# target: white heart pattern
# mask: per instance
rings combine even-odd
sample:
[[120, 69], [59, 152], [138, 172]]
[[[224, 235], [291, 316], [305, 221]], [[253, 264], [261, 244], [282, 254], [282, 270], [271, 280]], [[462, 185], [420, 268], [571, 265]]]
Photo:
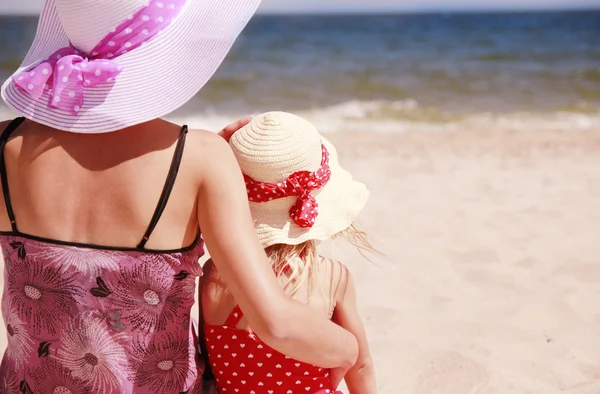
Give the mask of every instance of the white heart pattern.
[[[266, 345], [257, 338], [247, 337], [240, 330], [225, 327], [225, 331], [211, 330], [214, 334], [211, 338], [211, 356], [221, 360], [216, 363], [212, 363], [214, 372], [218, 376], [216, 379], [219, 392], [256, 394], [256, 390], [248, 390], [253, 386], [260, 387], [259, 393], [280, 394], [297, 394], [303, 387], [308, 394], [315, 391], [331, 393], [335, 391], [325, 390], [326, 384], [318, 382], [323, 376], [328, 377], [328, 369], [318, 368], [324, 374], [316, 374], [312, 376], [313, 367], [279, 353]], [[253, 353], [248, 353], [244, 350], [237, 354], [231, 351], [236, 348], [231, 339], [238, 339], [236, 335], [231, 335], [232, 330], [241, 335], [239, 344], [240, 350], [248, 347], [250, 352], [254, 349]], [[235, 359], [239, 354], [240, 360], [247, 356], [250, 361], [248, 366], [243, 363], [237, 363]], [[246, 370], [248, 374], [237, 372], [244, 367], [255, 370], [251, 371]], [[291, 373], [292, 364], [297, 368], [303, 368]], [[294, 381], [297, 388], [293, 390], [289, 387]], [[250, 376], [247, 380], [242, 380], [240, 375]], [[259, 362], [266, 356], [267, 362]], [[219, 370], [219, 363], [224, 370]], [[289, 361], [283, 362], [283, 357]], [[313, 383], [308, 383], [310, 377]], [[300, 374], [304, 378], [298, 379]], [[217, 354], [220, 349], [222, 354]], [[215, 339], [221, 340], [215, 343]], [[261, 368], [257, 372], [256, 367]], [[259, 381], [262, 375], [263, 380]], [[318, 367], [314, 367], [315, 372]], [[229, 376], [230, 380], [226, 380]]]

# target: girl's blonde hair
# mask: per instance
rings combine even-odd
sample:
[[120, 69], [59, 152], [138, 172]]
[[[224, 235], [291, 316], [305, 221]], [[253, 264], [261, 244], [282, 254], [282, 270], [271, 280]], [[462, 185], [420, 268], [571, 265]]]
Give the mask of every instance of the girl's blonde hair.
[[[265, 249], [266, 253], [277, 276], [288, 294], [292, 295], [296, 294], [304, 283], [308, 283], [308, 292], [309, 296], [313, 293], [314, 289], [319, 286], [318, 281], [322, 266], [319, 262], [319, 255], [317, 250], [318, 242], [313, 240], [309, 240], [297, 245], [277, 244], [270, 246]], [[366, 232], [357, 228], [354, 224], [334, 236], [331, 239], [342, 238], [354, 246], [355, 246], [361, 255], [370, 261], [365, 253], [369, 253], [379, 255], [380, 253], [372, 244], [370, 238]]]

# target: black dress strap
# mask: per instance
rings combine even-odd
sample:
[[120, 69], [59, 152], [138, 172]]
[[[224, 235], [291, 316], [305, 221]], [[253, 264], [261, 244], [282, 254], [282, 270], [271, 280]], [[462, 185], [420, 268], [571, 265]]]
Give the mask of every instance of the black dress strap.
[[25, 121], [26, 117], [19, 117], [11, 121], [0, 137], [0, 174], [5, 204], [13, 233], [18, 231], [9, 191], [8, 178], [5, 162], [4, 148], [11, 134]]
[[179, 169], [184, 149], [186, 136], [188, 131], [188, 126], [184, 125], [181, 130], [170, 168], [159, 201], [147, 230], [137, 248], [143, 249], [159, 221], [162, 214], [166, 206], [173, 188]]

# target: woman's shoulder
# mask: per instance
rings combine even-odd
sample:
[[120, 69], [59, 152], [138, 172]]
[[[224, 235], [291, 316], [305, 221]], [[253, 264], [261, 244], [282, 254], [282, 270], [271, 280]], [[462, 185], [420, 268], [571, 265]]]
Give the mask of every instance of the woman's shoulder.
[[10, 119], [8, 120], [0, 121], [0, 135], [2, 135], [6, 130], [10, 123], [13, 122], [14, 119]]
[[204, 159], [217, 160], [225, 153], [232, 152], [227, 142], [216, 133], [202, 129], [189, 129], [187, 136], [186, 150], [193, 152], [195, 158], [200, 160]]
[[209, 150], [214, 149], [221, 149], [225, 147], [229, 149], [228, 143], [216, 133], [207, 130], [201, 129], [192, 129], [190, 128], [188, 132], [188, 140], [193, 147], [199, 149]]
[[185, 151], [186, 160], [195, 168], [198, 174], [202, 174], [202, 181], [212, 181], [217, 182], [224, 177], [231, 176], [237, 176], [239, 171], [239, 167], [231, 149], [226, 141], [217, 134], [206, 130], [198, 129], [190, 129], [188, 133]]
[[4, 132], [4, 131], [8, 125], [9, 125], [12, 120], [7, 120], [3, 121], [0, 121], [0, 132]]
[[[12, 142], [15, 136], [21, 133], [29, 124], [20, 124], [17, 129], [13, 129], [13, 131], [10, 135], [9, 139], [11, 140], [11, 143], [6, 145], [4, 148], [4, 154], [6, 158], [5, 160], [9, 160], [8, 157], [15, 157], [21, 150], [22, 145], [22, 141], [18, 141]], [[1, 121], [0, 122], [0, 136], [4, 135], [8, 130], [9, 125], [17, 118]]]

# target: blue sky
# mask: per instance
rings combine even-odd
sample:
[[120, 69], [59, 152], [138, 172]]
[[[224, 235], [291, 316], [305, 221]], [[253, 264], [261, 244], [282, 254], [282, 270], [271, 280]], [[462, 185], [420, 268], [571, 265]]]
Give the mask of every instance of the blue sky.
[[[300, 1], [288, 0], [264, 0], [261, 8], [262, 12], [305, 12], [326, 11], [330, 12], [341, 11], [415, 11], [492, 9], [557, 9], [580, 8], [600, 8], [600, 0], [304, 0]], [[0, 0], [0, 13], [37, 13], [41, 7], [43, 0]]]

